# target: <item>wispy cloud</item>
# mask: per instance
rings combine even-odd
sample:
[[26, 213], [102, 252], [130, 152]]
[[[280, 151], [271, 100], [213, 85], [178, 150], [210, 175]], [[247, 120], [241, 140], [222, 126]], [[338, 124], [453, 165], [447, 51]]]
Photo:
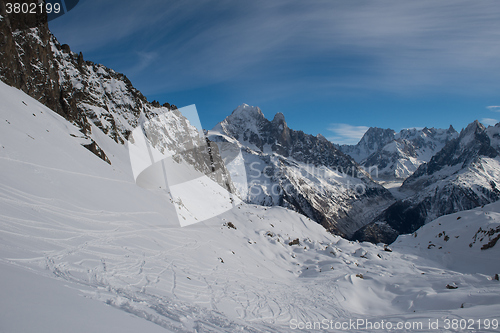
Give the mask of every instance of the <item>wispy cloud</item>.
[[404, 127], [400, 129], [403, 130], [421, 130], [425, 127], [417, 127], [419, 126], [415, 127], [415, 126], [413, 127]]
[[355, 126], [347, 124], [339, 123], [334, 123], [336, 124], [331, 124], [328, 130], [334, 133], [334, 135], [327, 138], [332, 142], [338, 144], [348, 144], [350, 145], [357, 144], [364, 134], [370, 127], [364, 126]]
[[[162, 55], [151, 62], [156, 71], [133, 78], [147, 84], [147, 89], [164, 90], [189, 89], [221, 82], [266, 81], [272, 86], [278, 87], [292, 80], [304, 80], [304, 85], [298, 89], [319, 90], [312, 83], [326, 77], [332, 85], [342, 89], [363, 89], [394, 92], [411, 92], [436, 88], [475, 92], [494, 88], [500, 66], [497, 57], [499, 53], [500, 7], [495, 1], [470, 2], [465, 0], [421, 1], [347, 2], [334, 1], [306, 2], [295, 0], [257, 1], [184, 1], [144, 0], [139, 3], [131, 0], [121, 0], [119, 7], [113, 0], [87, 0], [66, 15], [51, 23], [58, 32], [63, 43], [69, 43], [73, 48], [95, 50], [122, 41], [146, 52], [157, 52]], [[127, 52], [122, 44], [114, 53], [115, 58]], [[473, 91], [469, 82], [481, 82]], [[69, 24], [66, 20], [76, 20], [79, 24]], [[128, 64], [122, 68], [132, 67]]]
[[492, 111], [499, 112], [500, 112], [500, 106], [487, 106], [486, 108]]
[[[136, 75], [145, 70], [151, 65], [158, 56], [159, 55], [155, 52], [137, 52], [136, 54], [137, 60], [130, 68], [126, 69], [124, 69], [124, 72], [128, 75]], [[149, 71], [154, 71], [150, 69], [149, 69]]]
[[491, 118], [482, 118], [481, 121], [481, 123], [485, 125], [489, 125], [493, 126], [496, 125], [499, 121], [499, 120]]

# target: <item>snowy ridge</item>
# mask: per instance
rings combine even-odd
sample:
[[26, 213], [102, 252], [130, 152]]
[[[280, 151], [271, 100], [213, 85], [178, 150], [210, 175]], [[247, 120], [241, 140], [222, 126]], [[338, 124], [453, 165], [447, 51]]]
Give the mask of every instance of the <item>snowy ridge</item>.
[[[81, 146], [78, 128], [20, 91], [0, 83], [0, 134], [0, 165], [3, 171], [0, 175], [0, 263], [5, 274], [1, 278], [2, 295], [7, 295], [9, 308], [27, 312], [0, 312], [2, 329], [21, 328], [26, 332], [48, 332], [57, 327], [76, 325], [95, 309], [108, 305], [102, 311], [110, 317], [98, 317], [96, 322], [116, 330], [127, 324], [144, 331], [187, 332], [289, 332], [295, 324], [302, 323], [303, 331], [315, 331], [304, 326], [325, 319], [340, 322], [356, 319], [391, 322], [410, 321], [427, 323], [428, 319], [462, 318], [490, 319], [500, 312], [498, 296], [500, 284], [491, 277], [499, 271], [498, 260], [492, 262], [478, 274], [442, 268], [440, 262], [420, 257], [418, 246], [404, 239], [391, 251], [380, 245], [351, 242], [329, 233], [318, 224], [297, 213], [278, 207], [268, 208], [241, 204], [222, 215], [186, 228], [179, 228], [174, 219], [176, 205], [164, 191], [143, 190], [133, 182], [124, 147], [103, 134], [96, 138], [109, 153], [111, 165], [102, 162]], [[60, 310], [65, 322], [53, 324], [43, 316], [43, 311], [22, 304], [28, 295], [32, 304], [79, 304], [85, 313], [72, 311], [70, 306]], [[497, 206], [473, 213], [478, 221], [473, 227], [498, 225]], [[498, 254], [498, 245], [478, 252], [477, 247], [485, 244], [487, 239], [479, 240], [471, 249], [466, 235], [457, 239], [476, 256]], [[50, 289], [51, 293], [30, 293], [32, 288], [16, 288], [16, 280]], [[134, 316], [136, 320], [123, 319], [115, 309]], [[197, 195], [195, 190], [192, 196], [200, 201], [208, 199]], [[220, 199], [213, 195], [209, 200], [215, 205]], [[423, 231], [416, 239], [427, 242]], [[445, 286], [455, 284], [459, 287], [452, 291]], [[367, 331], [361, 327], [352, 332]], [[27, 321], [25, 314], [34, 313]]]

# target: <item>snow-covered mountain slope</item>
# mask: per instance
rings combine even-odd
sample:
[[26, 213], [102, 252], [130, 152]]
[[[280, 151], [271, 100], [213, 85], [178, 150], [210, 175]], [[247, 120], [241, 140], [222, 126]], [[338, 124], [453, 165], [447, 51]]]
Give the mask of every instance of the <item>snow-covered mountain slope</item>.
[[373, 177], [377, 179], [386, 181], [403, 180], [410, 176], [422, 164], [427, 162], [438, 152], [444, 147], [447, 142], [457, 137], [458, 133], [450, 126], [447, 130], [443, 129], [425, 128], [421, 130], [413, 129], [405, 129], [397, 133], [390, 129], [370, 128], [364, 135], [358, 144], [354, 146], [344, 145], [339, 147], [343, 152], [351, 156], [364, 167], [369, 170], [377, 170]]
[[[311, 325], [315, 322], [336, 326], [354, 320], [428, 325], [428, 319], [441, 321], [439, 331], [446, 332], [444, 320], [454, 318], [493, 319], [500, 312], [499, 283], [490, 277], [500, 270], [497, 260], [480, 273], [468, 273], [441, 268], [440, 263], [419, 257], [410, 245], [402, 252], [388, 250], [374, 244], [350, 242], [327, 232], [322, 226], [292, 211], [279, 207], [263, 207], [240, 204], [224, 214], [182, 229], [177, 223], [175, 205], [165, 191], [139, 188], [132, 178], [126, 149], [103, 133], [95, 137], [109, 153], [110, 165], [98, 159], [82, 146], [78, 128], [20, 91], [0, 83], [0, 247], [0, 264], [4, 273], [0, 280], [2, 310], [0, 329], [9, 331], [40, 332], [75, 326], [92, 329], [92, 325], [79, 325], [96, 311], [110, 316], [107, 320], [99, 316], [95, 321], [113, 330], [128, 324], [142, 331], [152, 331], [152, 323], [165, 332], [288, 332], [300, 327], [302, 331], [314, 331]], [[214, 206], [226, 200], [215, 195], [209, 198], [192, 191], [193, 200], [208, 201]], [[51, 323], [51, 310], [60, 312], [59, 322]], [[23, 282], [39, 286], [48, 292], [34, 290], [31, 285], [20, 289]], [[362, 332], [367, 330], [361, 325], [349, 331]], [[450, 290], [445, 286], [456, 283], [459, 289]], [[111, 308], [121, 310], [130, 320], [124, 318]], [[409, 328], [398, 331], [414, 331]]]
[[114, 332], [135, 333], [139, 332], [164, 333], [169, 332], [161, 327], [136, 316], [132, 316], [125, 311], [108, 306], [104, 303], [94, 300], [89, 297], [82, 297], [83, 292], [93, 292], [90, 287], [85, 290], [83, 285], [66, 280], [59, 280], [44, 276], [38, 271], [0, 262], [0, 287], [2, 294], [2, 301], [0, 301], [0, 331], [16, 333], [29, 332], [45, 333], [64, 332], [84, 333], [93, 332]]
[[235, 152], [241, 152], [239, 161], [232, 162], [244, 166], [246, 172], [244, 176], [231, 173], [240, 198], [249, 203], [267, 206], [281, 206], [293, 209], [313, 219], [334, 233], [349, 236], [371, 220], [382, 210], [394, 201], [391, 194], [381, 186], [372, 181], [368, 174], [356, 163], [337, 149], [330, 142], [320, 135], [314, 136], [288, 128], [283, 114], [277, 113], [272, 121], [267, 120], [259, 108], [243, 104], [237, 108], [224, 120], [207, 133], [210, 139], [218, 144], [223, 157], [234, 156]]
[[500, 125], [486, 128], [479, 122], [475, 121], [462, 130], [459, 137], [451, 141], [427, 163], [420, 166], [414, 174], [405, 180], [400, 190], [413, 195], [405, 199], [398, 201], [381, 214], [374, 222], [358, 232], [355, 238], [364, 240], [392, 242], [398, 234], [412, 232], [424, 224], [440, 216], [469, 209], [496, 201], [500, 198], [500, 161], [497, 138]]
[[489, 266], [497, 264], [500, 253], [500, 243], [496, 244], [500, 237], [500, 201], [485, 206], [440, 217], [422, 227], [412, 234], [399, 236], [392, 246], [392, 250], [409, 251], [416, 251], [419, 256], [437, 261], [445, 268], [466, 273], [477, 273], [490, 274], [495, 271]]

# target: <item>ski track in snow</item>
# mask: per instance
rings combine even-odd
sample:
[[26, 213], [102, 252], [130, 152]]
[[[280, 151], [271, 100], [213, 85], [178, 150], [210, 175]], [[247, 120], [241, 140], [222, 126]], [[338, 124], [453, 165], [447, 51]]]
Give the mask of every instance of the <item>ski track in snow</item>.
[[88, 174], [76, 172], [68, 170], [61, 169], [45, 166], [44, 165], [27, 162], [5, 157], [0, 156], [0, 159], [6, 160], [12, 162], [14, 162], [45, 169], [53, 171], [65, 173], [74, 175], [79, 176], [88, 177], [110, 181], [118, 182], [131, 183], [126, 181], [117, 179], [101, 177], [99, 176]]

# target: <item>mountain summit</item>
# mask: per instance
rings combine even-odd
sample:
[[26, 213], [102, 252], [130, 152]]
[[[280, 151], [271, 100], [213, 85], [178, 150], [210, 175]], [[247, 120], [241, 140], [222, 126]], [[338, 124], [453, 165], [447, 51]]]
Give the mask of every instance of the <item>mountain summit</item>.
[[379, 151], [384, 148], [384, 146], [396, 139], [395, 138], [395, 131], [391, 129], [385, 129], [374, 127], [370, 127], [364, 134], [360, 141], [355, 145], [343, 145], [339, 148], [345, 153], [351, 156], [356, 162], [360, 163], [368, 157], [374, 153]]

